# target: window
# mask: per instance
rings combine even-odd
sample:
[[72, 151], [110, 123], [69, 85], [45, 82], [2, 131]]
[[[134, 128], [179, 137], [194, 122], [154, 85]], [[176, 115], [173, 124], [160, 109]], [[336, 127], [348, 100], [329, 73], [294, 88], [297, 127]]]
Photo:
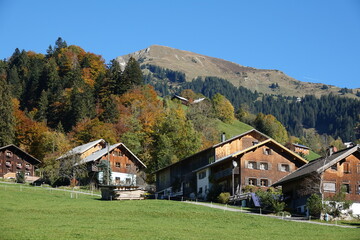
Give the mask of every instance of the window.
[[10, 161], [6, 161], [6, 165], [7, 167], [11, 167], [11, 162]]
[[357, 164], [357, 173], [359, 173], [360, 175], [360, 164]]
[[210, 156], [212, 157], [209, 157], [209, 164], [213, 163], [215, 160], [214, 156]]
[[357, 194], [360, 194], [360, 185], [358, 185], [357, 188]]
[[13, 152], [8, 151], [6, 151], [6, 156], [10, 158], [10, 156], [11, 158], [13, 154], [11, 153]]
[[345, 191], [345, 193], [351, 193], [350, 188], [350, 184], [345, 183], [343, 184], [342, 185], [342, 189], [346, 190]]
[[130, 164], [126, 164], [126, 169], [130, 169]]
[[17, 168], [22, 168], [22, 164], [21, 163], [17, 163]]
[[126, 178], [126, 184], [131, 184], [131, 178]]
[[30, 176], [30, 172], [28, 171], [26, 171], [25, 174], [25, 176]]
[[335, 164], [331, 166], [331, 170], [336, 171], [337, 171], [337, 164]]
[[249, 161], [247, 166], [248, 166], [249, 169], [256, 169], [256, 162], [252, 161]]
[[344, 173], [350, 173], [350, 164], [348, 163], [343, 163], [343, 169]]
[[270, 184], [268, 184], [268, 180], [266, 179], [260, 179], [260, 186], [265, 187], [266, 187]]
[[198, 193], [201, 194], [203, 190], [202, 186], [201, 188], [200, 186]]
[[326, 192], [336, 192], [336, 184], [334, 183], [328, 182], [324, 182], [323, 185], [323, 190]]
[[199, 179], [202, 179], [206, 177], [206, 170], [204, 171], [199, 172]]
[[117, 168], [120, 168], [121, 164], [120, 166], [120, 162], [116, 162], [115, 165]]
[[261, 162], [259, 166], [259, 169], [262, 170], [268, 170], [268, 163], [262, 162]]
[[269, 148], [264, 148], [263, 151], [264, 154], [267, 155], [271, 155], [272, 154], [272, 150]]
[[280, 171], [285, 172], [290, 172], [290, 166], [287, 164], [281, 164], [280, 167]]
[[252, 142], [253, 147], [254, 146], [258, 144], [259, 142], [260, 141], [256, 140]]
[[256, 186], [257, 184], [257, 179], [255, 178], [249, 178], [248, 183], [248, 185], [251, 185]]
[[120, 177], [115, 177], [115, 181], [118, 185], [120, 182]]
[[30, 164], [26, 163], [28, 164], [25, 165], [26, 169], [30, 169], [31, 168]]

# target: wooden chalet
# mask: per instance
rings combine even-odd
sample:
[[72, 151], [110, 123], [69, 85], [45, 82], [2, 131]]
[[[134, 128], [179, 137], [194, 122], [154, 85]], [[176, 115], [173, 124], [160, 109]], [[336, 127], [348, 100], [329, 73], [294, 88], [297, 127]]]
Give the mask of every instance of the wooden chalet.
[[273, 185], [276, 186], [282, 186], [283, 192], [288, 199], [288, 205], [294, 210], [303, 213], [307, 210], [305, 206], [308, 197], [312, 194], [317, 194], [322, 195], [323, 199], [325, 200], [331, 197], [343, 187], [346, 191], [346, 199], [354, 202], [352, 209], [354, 214], [360, 214], [360, 146], [358, 145], [336, 152], [334, 152], [331, 148], [326, 157], [319, 158], [310, 162], [291, 174], [281, 179]]
[[99, 168], [101, 160], [108, 160], [110, 163], [111, 173], [110, 184], [121, 185], [134, 185], [138, 186], [144, 184], [143, 177], [138, 178], [139, 175], [143, 174], [143, 169], [146, 168], [145, 164], [122, 143], [118, 143], [110, 146], [106, 144], [105, 140], [101, 139], [76, 147], [57, 159], [65, 161], [70, 158], [77, 159], [75, 165], [75, 166], [79, 165], [86, 164], [89, 173], [89, 177], [88, 181], [93, 182], [95, 178], [101, 183], [105, 183], [104, 178], [104, 169]]
[[7, 179], [16, 179], [16, 173], [24, 172], [26, 181], [32, 182], [38, 179], [36, 176], [35, 171], [36, 167], [40, 162], [39, 160], [12, 144], [0, 148], [0, 177]]
[[87, 164], [89, 170], [92, 174], [97, 173], [98, 175], [98, 179], [101, 184], [105, 182], [103, 178], [104, 175], [102, 171], [99, 171], [98, 167], [101, 160], [109, 160], [111, 169], [111, 178], [110, 180], [111, 184], [120, 185], [130, 185], [137, 186], [144, 185], [144, 177], [139, 176], [144, 168], [146, 168], [145, 164], [122, 143], [118, 143], [97, 151], [85, 158], [80, 161], [80, 164]]
[[[241, 190], [245, 185], [250, 185], [267, 187], [301, 166], [307, 163], [304, 159], [267, 136], [254, 129], [222, 142], [178, 162], [157, 171], [156, 174], [156, 184], [158, 193], [166, 195], [179, 195], [187, 197], [191, 195], [202, 198], [206, 198], [208, 192], [214, 183], [221, 186], [223, 191], [233, 193], [233, 189]], [[237, 166], [233, 168], [233, 162], [236, 162]], [[234, 174], [234, 181], [231, 180]]]

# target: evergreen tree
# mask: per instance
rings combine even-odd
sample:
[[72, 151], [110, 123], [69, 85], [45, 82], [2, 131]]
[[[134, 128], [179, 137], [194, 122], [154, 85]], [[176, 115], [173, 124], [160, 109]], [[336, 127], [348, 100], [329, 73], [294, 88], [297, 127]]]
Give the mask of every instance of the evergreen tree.
[[10, 89], [4, 78], [0, 77], [0, 146], [8, 145], [9, 144], [13, 143], [15, 135], [15, 119], [13, 113], [13, 109], [12, 102], [10, 94]]
[[37, 108], [38, 109], [37, 113], [36, 111], [35, 120], [40, 121], [45, 121], [47, 120], [48, 108], [48, 95], [46, 91], [44, 90], [43, 90], [40, 97]]
[[120, 85], [118, 90], [120, 94], [124, 93], [125, 92], [131, 88], [138, 85], [142, 85], [143, 83], [143, 76], [139, 63], [132, 57], [131, 56], [122, 74], [121, 84]]

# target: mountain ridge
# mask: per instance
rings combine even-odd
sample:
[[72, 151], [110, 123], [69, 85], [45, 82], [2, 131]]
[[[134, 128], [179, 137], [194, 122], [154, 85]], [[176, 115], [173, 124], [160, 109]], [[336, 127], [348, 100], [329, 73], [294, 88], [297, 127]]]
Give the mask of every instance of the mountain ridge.
[[[236, 87], [242, 86], [251, 90], [263, 93], [290, 96], [296, 96], [301, 97], [308, 94], [312, 94], [318, 97], [331, 93], [338, 94], [342, 88], [331, 85], [320, 83], [303, 82], [289, 76], [280, 70], [272, 69], [259, 69], [241, 65], [237, 63], [217, 58], [164, 46], [158, 45], [152, 45], [147, 48], [125, 55], [116, 58], [122, 68], [124, 68], [128, 59], [132, 56], [142, 65], [150, 64], [176, 71], [185, 73], [186, 77], [186, 81], [191, 81], [197, 77], [204, 77], [211, 76], [225, 79], [232, 83]], [[346, 93], [342, 95], [356, 98], [356, 94]]]

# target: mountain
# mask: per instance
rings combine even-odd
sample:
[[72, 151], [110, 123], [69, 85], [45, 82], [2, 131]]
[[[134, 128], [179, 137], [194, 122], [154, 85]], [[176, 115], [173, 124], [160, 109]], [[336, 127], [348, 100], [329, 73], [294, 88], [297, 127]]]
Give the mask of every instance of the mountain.
[[[295, 79], [278, 70], [257, 69], [217, 58], [207, 56], [191, 52], [163, 46], [153, 45], [145, 49], [126, 55], [115, 58], [120, 64], [124, 68], [128, 60], [132, 56], [142, 65], [148, 64], [180, 72], [185, 73], [186, 81], [191, 81], [197, 77], [201, 77], [212, 76], [225, 79], [232, 83], [235, 87], [242, 86], [251, 90], [269, 94], [280, 94], [286, 96], [303, 96], [307, 94], [312, 94], [318, 97], [322, 95], [331, 93], [340, 94], [340, 93], [341, 88], [335, 86], [318, 83], [303, 82]], [[341, 94], [350, 97], [356, 97], [354, 93], [344, 92]]]

